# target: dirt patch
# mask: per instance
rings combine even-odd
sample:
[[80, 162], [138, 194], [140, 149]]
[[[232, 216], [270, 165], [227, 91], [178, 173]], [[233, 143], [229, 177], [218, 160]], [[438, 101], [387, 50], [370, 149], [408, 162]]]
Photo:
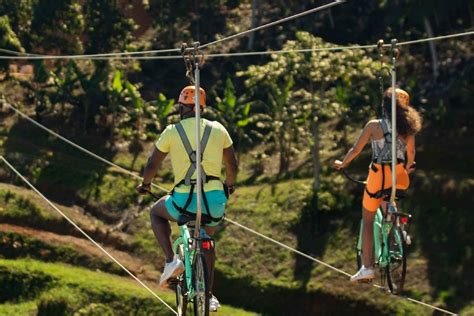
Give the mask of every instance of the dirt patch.
[[[64, 235], [60, 235], [50, 232], [38, 230], [31, 228], [24, 227], [8, 224], [0, 224], [0, 231], [17, 233], [28, 237], [38, 239], [46, 243], [59, 246], [68, 245], [77, 251], [88, 255], [94, 257], [103, 259], [105, 261], [111, 260], [109, 257], [90, 241], [72, 236]], [[152, 265], [143, 261], [139, 258], [131, 256], [127, 253], [108, 246], [100, 245], [108, 252], [135, 275], [141, 279], [154, 283], [158, 280], [159, 274]]]

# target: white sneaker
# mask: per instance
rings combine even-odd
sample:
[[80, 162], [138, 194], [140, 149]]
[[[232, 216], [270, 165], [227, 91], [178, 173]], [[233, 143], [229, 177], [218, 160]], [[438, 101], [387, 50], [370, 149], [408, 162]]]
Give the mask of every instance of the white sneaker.
[[372, 268], [367, 268], [364, 266], [362, 266], [360, 270], [350, 278], [350, 282], [365, 281], [369, 281], [374, 279], [374, 269]]
[[212, 312], [217, 312], [217, 310], [220, 306], [220, 304], [216, 297], [213, 294], [209, 301], [209, 311]]
[[171, 278], [177, 277], [178, 276], [184, 272], [184, 265], [182, 261], [176, 256], [175, 255], [173, 261], [165, 264], [164, 270], [160, 278], [160, 281], [159, 286], [162, 288], [168, 288], [168, 283], [167, 281]]

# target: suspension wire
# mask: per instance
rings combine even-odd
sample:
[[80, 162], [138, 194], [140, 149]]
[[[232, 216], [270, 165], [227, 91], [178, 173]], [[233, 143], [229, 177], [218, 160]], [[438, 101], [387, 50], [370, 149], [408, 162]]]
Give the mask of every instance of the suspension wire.
[[272, 238], [267, 236], [252, 229], [241, 224], [226, 217], [224, 217], [224, 220], [245, 230], [260, 237], [278, 245], [281, 247], [286, 249], [297, 254], [315, 262], [335, 271], [348, 277], [352, 276], [348, 273], [331, 265], [326, 263], [300, 251], [280, 242]]
[[2, 156], [0, 156], [0, 159], [19, 177], [34, 191], [46, 202], [57, 212], [63, 217], [72, 225], [83, 235], [119, 266], [129, 275], [143, 287], [151, 294], [162, 303], [171, 311], [176, 315], [178, 315], [178, 313], [160, 297], [150, 288], [137, 277], [132, 273], [113, 256], [103, 247], [98, 243], [83, 230], [79, 226], [57, 207], [47, 198], [35, 187], [16, 169]]
[[1, 48], [0, 47], [0, 52], [4, 52], [5, 53], [14, 55], [19, 56], [44, 56], [42, 55], [38, 55], [34, 54], [24, 53], [12, 50]]
[[168, 53], [179, 53], [181, 49], [169, 49], [155, 50], [151, 50], [132, 52], [103, 53], [93, 54], [64, 55], [49, 55], [29, 53], [23, 53], [16, 51], [1, 48], [0, 51], [1, 51], [19, 56], [27, 56], [31, 59], [100, 59], [110, 59], [116, 57], [120, 57], [131, 58], [128, 56], [143, 55], [153, 54]]
[[199, 46], [200, 49], [226, 41], [235, 38], [239, 37], [270, 27], [304, 16], [313, 13], [327, 9], [340, 4], [345, 3], [345, 0], [336, 0], [334, 2], [314, 8], [288, 17], [271, 22], [251, 29], [229, 36], [223, 38], [206, 44]]
[[[93, 60], [110, 59], [117, 59], [117, 57], [125, 57], [126, 60], [132, 57], [130, 56], [169, 53], [178, 53], [182, 50], [177, 48], [173, 48], [171, 49], [152, 50], [131, 52], [107, 53], [90, 54], [70, 55], [44, 55], [23, 53], [5, 49], [0, 49], [0, 51], [12, 54], [17, 55], [14, 59], [89, 59]], [[311, 9], [273, 22], [226, 37], [203, 45], [199, 46], [200, 49], [235, 38], [263, 29], [288, 21], [319, 11], [344, 3], [347, 0], [337, 0], [332, 3]], [[142, 58], [135, 57], [134, 59], [146, 59], [147, 56], [141, 56]], [[7, 56], [0, 56], [0, 59], [8, 59]], [[187, 51], [192, 51], [194, 48], [186, 48]], [[161, 56], [165, 58], [169, 56]], [[20, 58], [22, 57], [29, 57], [27, 58]]]
[[[39, 127], [78, 149], [99, 160], [122, 171], [127, 174], [137, 179], [143, 180], [143, 178], [136, 174], [107, 160], [72, 142], [37, 122], [26, 115], [8, 103], [4, 103], [21, 116]], [[327, 267], [346, 276], [351, 276], [350, 274], [344, 271], [326, 263], [311, 256], [260, 233], [226, 217], [223, 219], [230, 223], [256, 235], [280, 246], [297, 254]], [[458, 315], [448, 311], [426, 303], [404, 296], [397, 296], [403, 298], [404, 298], [416, 304], [418, 304], [452, 315]], [[169, 191], [162, 187], [153, 183], [152, 184], [153, 186], [163, 191], [168, 193]], [[374, 287], [383, 289], [383, 287], [379, 285], [373, 284]]]
[[[267, 240], [301, 256], [302, 256], [310, 260], [318, 263], [326, 267], [346, 276], [350, 277], [352, 275], [348, 273], [331, 265], [326, 263], [311, 256], [298, 250], [280, 242], [274, 239], [256, 231], [226, 217], [225, 216], [224, 220], [245, 230], [255, 235]], [[451, 312], [429, 304], [416, 300], [406, 296], [400, 296], [394, 295], [394, 296], [406, 299], [416, 304], [419, 304], [429, 308], [443, 312], [450, 315], [458, 315]], [[384, 287], [380, 285], [376, 284], [372, 284], [373, 287], [381, 289], [384, 289]]]
[[[29, 116], [22, 112], [12, 105], [6, 102], [2, 103], [11, 109], [23, 118], [54, 136], [85, 153], [118, 170], [123, 173], [127, 174], [139, 180], [143, 180], [143, 178], [131, 171], [125, 168], [107, 160], [77, 144], [62, 136], [48, 128], [31, 118]], [[166, 192], [168, 192], [168, 190], [158, 185], [153, 184], [154, 187]]]
[[[261, 51], [247, 52], [225, 53], [218, 53], [206, 54], [206, 57], [212, 58], [227, 57], [236, 57], [255, 56], [277, 54], [304, 53], [328, 51], [340, 51], [358, 49], [370, 49], [377, 48], [377, 45], [353, 45], [349, 46], [341, 46], [329, 47], [313, 48], [289, 50], [279, 50]], [[109, 56], [98, 56], [101, 54], [96, 54], [96, 57], [89, 57], [93, 55], [82, 55], [83, 57], [75, 59], [92, 60], [161, 60], [182, 59], [182, 55], [149, 56], [139, 56], [129, 57], [124, 55], [129, 53], [110, 53]], [[17, 56], [7, 56], [1, 55], [0, 60], [11, 59], [9, 60], [48, 59], [65, 59], [72, 58], [77, 55], [64, 56], [42, 55], [22, 53], [8, 50], [7, 51], [16, 55]], [[466, 32], [458, 33], [441, 36], [420, 39], [402, 42], [398, 43], [398, 46], [405, 46], [422, 43], [474, 35], [474, 31], [468, 31]], [[384, 44], [383, 47], [390, 47], [390, 44]], [[172, 51], [180, 52], [180, 50], [178, 49]], [[149, 51], [145, 51], [141, 54], [145, 54]]]
[[[458, 33], [452, 34], [434, 37], [422, 39], [407, 41], [398, 43], [397, 45], [400, 46], [410, 45], [415, 44], [433, 41], [435, 41], [447, 39], [464, 36], [474, 35], [474, 31], [466, 31], [468, 32]], [[386, 43], [387, 47], [391, 45]]]

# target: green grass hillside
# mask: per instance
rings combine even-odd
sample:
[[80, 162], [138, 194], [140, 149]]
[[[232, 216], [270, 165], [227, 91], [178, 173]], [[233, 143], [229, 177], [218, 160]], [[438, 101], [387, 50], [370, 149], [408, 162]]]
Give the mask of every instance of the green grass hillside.
[[[401, 314], [431, 315], [431, 310], [385, 293], [366, 285], [358, 286], [350, 285], [346, 276], [339, 274], [299, 256], [227, 222], [217, 235], [217, 276], [215, 294], [223, 301], [268, 315], [291, 315], [338, 313], [342, 312], [365, 315], [369, 312], [384, 315]], [[316, 219], [317, 215], [308, 213], [308, 198], [311, 187], [309, 180], [295, 180], [274, 184], [241, 187], [231, 200], [227, 215], [229, 219], [235, 220], [268, 236], [307, 253], [349, 273], [355, 272], [355, 254], [354, 249], [356, 227], [359, 220], [359, 209], [347, 209], [318, 215], [325, 226], [323, 231], [317, 232], [311, 221]], [[409, 260], [409, 271], [406, 289], [408, 296], [444, 307], [443, 302], [432, 296], [432, 289], [427, 281], [426, 260], [417, 249], [412, 249]], [[148, 216], [142, 216], [142, 224], [136, 223], [137, 245], [149, 253], [153, 244], [153, 238], [146, 222]], [[336, 203], [335, 197], [322, 196], [321, 200], [326, 199], [326, 203]], [[160, 252], [154, 247], [156, 258], [160, 257]]]
[[[9, 289], [9, 291], [2, 291], [0, 298], [0, 315], [29, 315], [33, 313], [40, 315], [167, 315], [174, 315], [163, 304], [152, 297], [150, 293], [129, 278], [120, 277], [100, 272], [96, 272], [63, 264], [45, 263], [33, 260], [10, 260], [0, 259], [0, 285], [2, 289]], [[254, 315], [242, 310], [223, 306], [222, 315]], [[154, 291], [169, 304], [173, 305], [174, 295], [170, 292], [164, 292]]]

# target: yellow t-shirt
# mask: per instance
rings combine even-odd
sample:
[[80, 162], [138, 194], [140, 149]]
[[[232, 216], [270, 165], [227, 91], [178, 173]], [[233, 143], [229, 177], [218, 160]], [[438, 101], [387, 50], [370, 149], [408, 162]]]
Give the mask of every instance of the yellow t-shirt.
[[[209, 121], [205, 119], [201, 119], [201, 140], [207, 122], [209, 122], [212, 128], [208, 142], [203, 155], [202, 165], [206, 175], [211, 176], [221, 177], [221, 173], [223, 156], [223, 150], [230, 147], [233, 143], [227, 131], [223, 125], [216, 121]], [[171, 161], [175, 179], [174, 178], [175, 185], [185, 178], [186, 173], [190, 166], [190, 160], [175, 125], [171, 123], [163, 132], [156, 143], [156, 148], [162, 152], [170, 154]], [[196, 127], [194, 118], [188, 118], [180, 121], [186, 133], [192, 148], [195, 150]], [[224, 189], [220, 181], [211, 181], [204, 185], [204, 190], [207, 191]], [[189, 192], [189, 186], [182, 185], [176, 188], [176, 192]], [[193, 179], [196, 179], [196, 172], [194, 172]]]

